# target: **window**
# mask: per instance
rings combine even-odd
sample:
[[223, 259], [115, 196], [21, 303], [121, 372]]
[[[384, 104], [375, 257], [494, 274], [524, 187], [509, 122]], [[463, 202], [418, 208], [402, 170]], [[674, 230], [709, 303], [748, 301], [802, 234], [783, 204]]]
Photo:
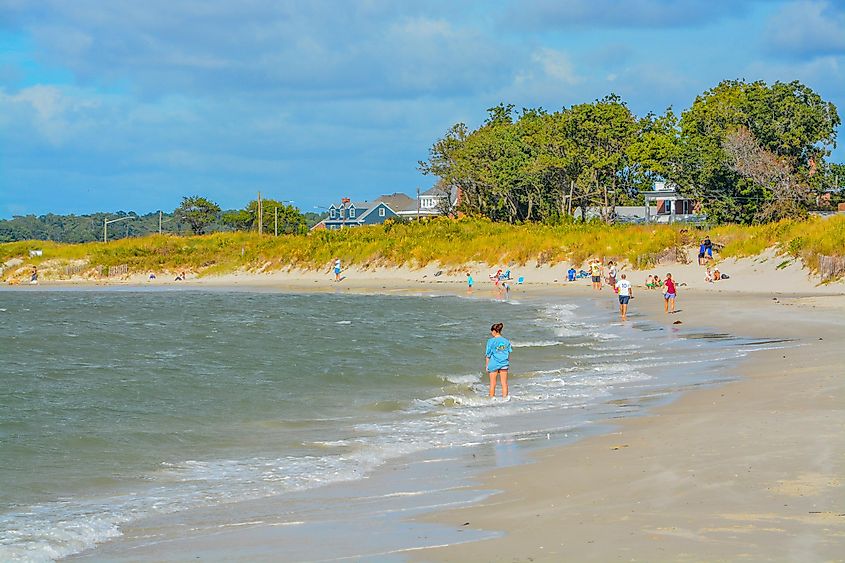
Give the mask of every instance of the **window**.
[[331, 208], [330, 211], [330, 217], [331, 219], [335, 219], [336, 217], [336, 210], [333, 208]]
[[355, 218], [356, 212], [355, 208], [354, 207], [350, 207], [349, 210], [349, 218]]
[[386, 211], [384, 207], [380, 207], [379, 210], [379, 216], [381, 217], [385, 217], [386, 213]]

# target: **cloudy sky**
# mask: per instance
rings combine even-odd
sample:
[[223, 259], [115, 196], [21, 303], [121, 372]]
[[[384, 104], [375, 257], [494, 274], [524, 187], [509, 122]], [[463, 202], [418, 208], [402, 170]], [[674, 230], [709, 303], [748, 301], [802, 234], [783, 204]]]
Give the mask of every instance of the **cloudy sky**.
[[[773, 81], [801, 80], [845, 112], [845, 0], [536, 0], [532, 1], [364, 0], [237, 0], [0, 0], [0, 218], [23, 214], [173, 210], [184, 195], [203, 194], [226, 208], [241, 207], [260, 190], [265, 196], [294, 201], [305, 211], [347, 195], [360, 200], [395, 191], [411, 193], [434, 183], [415, 169], [433, 142], [452, 124], [461, 120], [474, 127], [484, 119], [485, 109], [502, 101], [524, 107], [555, 109], [618, 92], [637, 113], [687, 107], [697, 94], [728, 78]], [[837, 161], [845, 160], [842, 145], [833, 153]]]

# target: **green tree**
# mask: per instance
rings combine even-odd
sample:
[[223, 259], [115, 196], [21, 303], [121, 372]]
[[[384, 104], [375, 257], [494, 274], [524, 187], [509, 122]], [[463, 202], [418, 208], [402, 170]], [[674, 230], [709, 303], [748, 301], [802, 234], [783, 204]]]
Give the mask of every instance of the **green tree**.
[[776, 196], [772, 190], [742, 174], [733, 165], [733, 159], [725, 150], [726, 139], [742, 127], [747, 129], [762, 149], [785, 164], [791, 176], [808, 184], [814, 168], [820, 166], [835, 145], [836, 132], [840, 119], [835, 106], [799, 82], [767, 84], [763, 82], [724, 81], [714, 88], [697, 97], [691, 107], [682, 114], [680, 121], [680, 137], [681, 165], [672, 179], [688, 193], [702, 200], [706, 213], [718, 221], [750, 222], [761, 218], [759, 211]]
[[217, 204], [201, 196], [192, 196], [188, 197], [183, 197], [182, 204], [173, 212], [178, 218], [188, 224], [194, 234], [202, 234], [206, 229], [210, 225], [217, 219], [221, 209]]
[[[302, 234], [307, 232], [307, 221], [304, 215], [295, 206], [272, 199], [262, 199], [262, 228], [265, 233], [274, 233], [276, 225], [276, 213], [278, 213], [278, 233], [283, 234]], [[248, 217], [246, 228], [250, 230], [258, 230], [258, 200], [251, 200], [245, 208], [243, 217]]]

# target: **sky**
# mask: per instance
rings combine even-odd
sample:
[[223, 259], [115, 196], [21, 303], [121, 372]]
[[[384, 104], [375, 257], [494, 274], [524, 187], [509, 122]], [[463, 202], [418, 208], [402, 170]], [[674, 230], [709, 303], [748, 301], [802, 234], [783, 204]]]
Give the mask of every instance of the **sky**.
[[[804, 82], [845, 113], [845, 0], [407, 0], [144, 0], [0, 0], [0, 219], [27, 214], [173, 210], [185, 195], [203, 195], [227, 209], [244, 207], [260, 191], [263, 197], [292, 201], [305, 212], [347, 197], [362, 201], [383, 194], [427, 189], [436, 181], [416, 170], [432, 145], [454, 122], [480, 126], [488, 108], [501, 102], [553, 110], [617, 93], [640, 115], [672, 106], [682, 112], [698, 95], [725, 79]], [[844, 137], [832, 159], [845, 162]]]

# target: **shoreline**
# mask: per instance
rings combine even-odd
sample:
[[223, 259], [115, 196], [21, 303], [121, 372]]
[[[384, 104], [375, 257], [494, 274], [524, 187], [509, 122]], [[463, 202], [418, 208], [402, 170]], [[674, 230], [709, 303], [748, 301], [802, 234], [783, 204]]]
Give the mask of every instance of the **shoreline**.
[[[718, 386], [694, 390], [639, 417], [610, 421], [612, 431], [569, 445], [541, 450], [528, 465], [486, 472], [478, 486], [483, 489], [500, 491], [475, 506], [423, 517], [423, 521], [453, 525], [470, 521], [473, 530], [499, 531], [501, 538], [429, 549], [415, 554], [414, 561], [484, 560], [489, 561], [604, 561], [620, 558], [636, 561], [683, 560], [842, 560], [845, 552], [845, 439], [840, 432], [845, 425], [845, 382], [840, 381], [845, 330], [845, 296], [795, 297], [732, 295], [678, 300], [685, 331], [705, 326], [746, 336], [790, 339], [794, 347], [752, 353], [733, 368], [741, 378]], [[646, 314], [658, 320], [664, 312], [653, 307]]]
[[[596, 471], [605, 465], [623, 471], [617, 464], [629, 465], [632, 452], [648, 451], [648, 455], [658, 459], [660, 451], [649, 450], [649, 434], [669, 435], [674, 429], [665, 426], [686, 416], [696, 417], [696, 423], [685, 428], [686, 436], [695, 435], [699, 423], [719, 432], [718, 420], [708, 419], [702, 411], [715, 399], [715, 393], [724, 401], [723, 390], [747, 383], [746, 364], [777, 351], [755, 353], [741, 362], [734, 370], [745, 377], [740, 381], [684, 393], [669, 404], [649, 409], [645, 416], [636, 416], [622, 422], [618, 420], [598, 422], [611, 430], [576, 443], [558, 447], [545, 448], [530, 456], [533, 462], [495, 472], [482, 478], [479, 485], [469, 485], [459, 491], [471, 497], [480, 491], [504, 491], [454, 513], [443, 512], [422, 516], [419, 521], [454, 527], [459, 519], [462, 532], [469, 537], [470, 530], [462, 525], [469, 520], [480, 535], [505, 533], [501, 538], [449, 545], [439, 548], [424, 548], [410, 552], [415, 559], [424, 560], [532, 560], [606, 560], [624, 553], [626, 557], [641, 557], [645, 560], [676, 559], [689, 554], [692, 558], [757, 557], [740, 552], [720, 551], [697, 551], [703, 544], [708, 550], [713, 542], [725, 550], [723, 539], [691, 544], [696, 548], [685, 551], [691, 535], [687, 526], [657, 525], [658, 515], [654, 512], [648, 518], [655, 521], [655, 531], [640, 545], [635, 545], [622, 533], [608, 532], [611, 524], [617, 526], [634, 518], [627, 515], [622, 519], [620, 501], [603, 508], [599, 505], [590, 516], [600, 539], [591, 541], [611, 544], [605, 551], [594, 551], [595, 543], [587, 543], [582, 550], [558, 551], [551, 549], [553, 542], [568, 532], [584, 537], [583, 523], [575, 524], [545, 504], [552, 498], [558, 506], [565, 506], [576, 493], [583, 494], [598, 487], [605, 495], [624, 498], [625, 488], [613, 480], [614, 474], [598, 476]], [[679, 299], [679, 315], [668, 317], [654, 305], [662, 302], [658, 292], [651, 293], [636, 287], [633, 313], [657, 322], [682, 320], [681, 330], [690, 331], [705, 326], [716, 329], [724, 326], [725, 318], [717, 316], [725, 311], [732, 311], [730, 319], [739, 321], [727, 331], [741, 336], [780, 337], [772, 332], [783, 332], [784, 327], [770, 321], [784, 311], [790, 311], [789, 316], [805, 307], [816, 307], [821, 312], [815, 320], [802, 319], [790, 334], [797, 339], [803, 338], [801, 330], [820, 321], [831, 324], [830, 316], [845, 310], [845, 303], [832, 292], [821, 296], [819, 290], [778, 297], [778, 303], [772, 304], [772, 293], [738, 294], [731, 292], [685, 290]], [[414, 285], [398, 280], [375, 280], [371, 278], [340, 288], [331, 284], [317, 292], [307, 281], [297, 286], [267, 279], [255, 285], [247, 279], [235, 286], [230, 283], [192, 283], [176, 286], [182, 289], [260, 290], [294, 292], [318, 293], [328, 291], [357, 293], [414, 295], [421, 294], [464, 294], [459, 283], [418, 283]], [[778, 511], [767, 506], [768, 512], [734, 512], [733, 524], [721, 526], [725, 533], [739, 534], [747, 537], [771, 534], [775, 528], [786, 530], [784, 526], [760, 525], [755, 516], [766, 525]], [[562, 288], [550, 283], [537, 283], [521, 288], [515, 288], [511, 298], [518, 299], [523, 295], [531, 299], [599, 297], [597, 293], [579, 283]], [[786, 488], [793, 486], [806, 493], [807, 487], [820, 487], [819, 492], [832, 493], [842, 501], [842, 483], [834, 476], [844, 474], [838, 469], [832, 473], [816, 471], [814, 475], [782, 480]], [[824, 510], [808, 510], [807, 514], [817, 512], [821, 525], [834, 526], [833, 534], [845, 534], [837, 518]], [[787, 354], [818, 363], [823, 357], [814, 350], [805, 354], [812, 342], [801, 348], [790, 349]], [[263, 552], [266, 557], [270, 552], [272, 530], [267, 528], [265, 535], [251, 535], [245, 530], [235, 536], [245, 540], [269, 541]], [[837, 341], [836, 328], [844, 328], [840, 321], [833, 320], [834, 329], [827, 328], [825, 341], [833, 347], [841, 343], [841, 335]], [[574, 457], [592, 459], [586, 476], [583, 468], [565, 461]], [[652, 502], [652, 496], [642, 491], [628, 501], [637, 505]], [[742, 415], [742, 405], [725, 403], [723, 414]], [[560, 482], [579, 482], [581, 486], [563, 493], [556, 485]], [[674, 470], [672, 483], [677, 489], [685, 480], [682, 472]], [[496, 298], [495, 292], [486, 289], [475, 292], [475, 298]], [[831, 474], [835, 486], [822, 486], [814, 481]], [[745, 396], [757, 394], [760, 382], [755, 379]], [[531, 483], [555, 483], [554, 489], [532, 488]], [[98, 557], [98, 548], [71, 558]], [[261, 546], [252, 546], [245, 552], [260, 558]], [[844, 535], [835, 536], [834, 547], [842, 548]], [[108, 285], [127, 290], [148, 286]], [[835, 444], [838, 437], [835, 433], [827, 435], [828, 442]], [[802, 530], [799, 525], [814, 526], [813, 522], [791, 521]], [[601, 522], [600, 518], [613, 519], [615, 514], [621, 522]], [[755, 362], [777, 364], [777, 357]], [[508, 512], [522, 516], [516, 524]], [[752, 414], [746, 412], [744, 420], [754, 422]], [[648, 552], [649, 546], [659, 545], [659, 551]], [[841, 386], [836, 391], [840, 400], [844, 395]], [[707, 444], [706, 437], [695, 436], [702, 443]], [[840, 352], [831, 366], [842, 359]], [[720, 526], [713, 524], [708, 529], [719, 530]], [[706, 486], [712, 486], [711, 482], [703, 480]], [[672, 506], [666, 498], [662, 502]], [[634, 532], [627, 530], [629, 538]]]

